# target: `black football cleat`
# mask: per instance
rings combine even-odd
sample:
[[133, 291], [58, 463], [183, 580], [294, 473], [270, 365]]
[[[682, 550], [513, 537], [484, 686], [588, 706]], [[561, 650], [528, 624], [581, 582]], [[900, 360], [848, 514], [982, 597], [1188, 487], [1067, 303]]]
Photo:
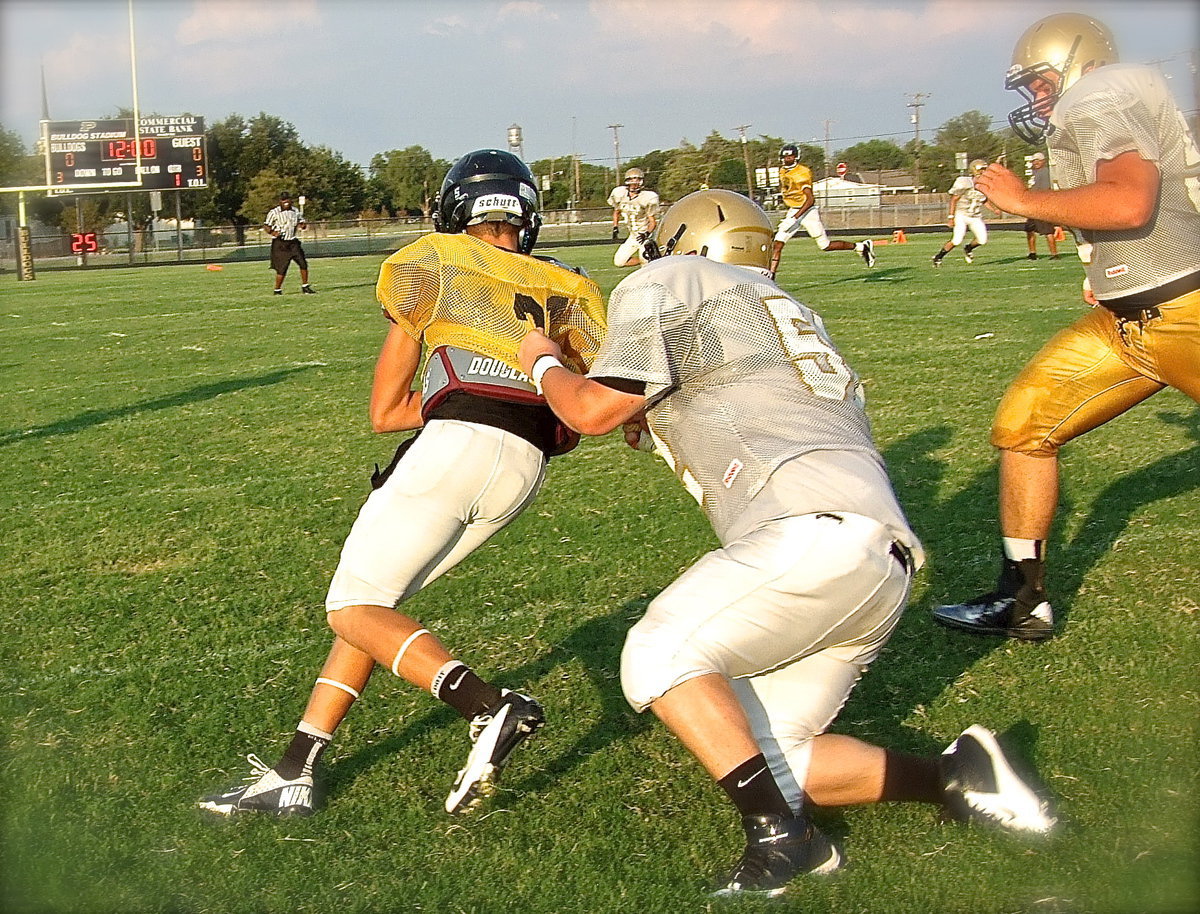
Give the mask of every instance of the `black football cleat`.
[[874, 243], [871, 239], [867, 239], [862, 242], [860, 254], [864, 261], [868, 267], [874, 267], [876, 260], [876, 256], [874, 250]]
[[1014, 561], [1005, 559], [997, 589], [963, 603], [936, 606], [932, 611], [934, 620], [946, 626], [979, 634], [1002, 636], [1031, 641], [1044, 641], [1054, 636], [1053, 612], [1043, 587], [1044, 565], [1041, 561], [1033, 560]]
[[743, 816], [742, 822], [747, 841], [743, 855], [734, 867], [723, 887], [713, 893], [715, 897], [775, 897], [787, 892], [789, 883], [796, 877], [805, 874], [829, 874], [841, 865], [840, 853], [824, 834], [805, 817], [785, 817], [777, 815]]
[[1048, 641], [1054, 634], [1052, 609], [1044, 594], [1033, 594], [1025, 599], [1018, 595], [1008, 595], [991, 591], [964, 603], [937, 606], [932, 610], [933, 618], [945, 626], [978, 634], [1002, 636], [1031, 641]]

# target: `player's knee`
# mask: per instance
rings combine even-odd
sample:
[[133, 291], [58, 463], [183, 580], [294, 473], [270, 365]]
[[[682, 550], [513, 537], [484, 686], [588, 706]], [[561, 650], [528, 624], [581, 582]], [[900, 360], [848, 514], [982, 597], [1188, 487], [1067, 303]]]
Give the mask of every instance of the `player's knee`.
[[1055, 440], [1051, 430], [1038, 421], [1038, 398], [1036, 392], [1021, 388], [1012, 388], [1003, 398], [994, 419], [990, 439], [993, 447], [1031, 456], [1049, 457], [1056, 455], [1062, 442]]
[[827, 234], [822, 233], [822, 234], [812, 237], [820, 251], [825, 251], [829, 249], [830, 245], [830, 239]]
[[327, 601], [325, 616], [327, 625], [337, 637], [345, 638], [350, 628], [354, 612], [352, 607], [344, 606], [329, 606]]
[[628, 632], [622, 653], [620, 673], [623, 692], [630, 705], [640, 713], [673, 687], [697, 676], [712, 672], [721, 672], [720, 664], [663, 628], [644, 624], [644, 619]]

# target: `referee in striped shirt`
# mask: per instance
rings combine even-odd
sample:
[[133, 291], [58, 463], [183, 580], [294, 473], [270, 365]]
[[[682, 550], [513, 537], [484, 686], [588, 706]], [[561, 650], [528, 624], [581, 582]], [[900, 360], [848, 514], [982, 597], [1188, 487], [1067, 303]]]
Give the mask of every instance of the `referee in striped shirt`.
[[296, 234], [297, 230], [308, 227], [301, 213], [293, 208], [290, 193], [285, 192], [280, 195], [279, 205], [269, 211], [263, 225], [272, 237], [271, 252], [271, 264], [275, 272], [274, 295], [281, 295], [283, 282], [291, 262], [295, 262], [301, 270], [301, 293], [316, 294], [309, 284], [308, 275], [308, 264], [300, 241]]

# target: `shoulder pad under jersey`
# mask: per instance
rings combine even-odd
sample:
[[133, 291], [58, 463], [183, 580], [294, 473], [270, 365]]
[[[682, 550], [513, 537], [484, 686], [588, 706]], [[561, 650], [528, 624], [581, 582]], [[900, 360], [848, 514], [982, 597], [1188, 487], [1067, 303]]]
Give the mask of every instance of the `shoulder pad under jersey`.
[[545, 255], [534, 255], [536, 259], [543, 261], [567, 270], [589, 279], [590, 277], [586, 269], [581, 266], [575, 266], [569, 265], [561, 261], [556, 258]]

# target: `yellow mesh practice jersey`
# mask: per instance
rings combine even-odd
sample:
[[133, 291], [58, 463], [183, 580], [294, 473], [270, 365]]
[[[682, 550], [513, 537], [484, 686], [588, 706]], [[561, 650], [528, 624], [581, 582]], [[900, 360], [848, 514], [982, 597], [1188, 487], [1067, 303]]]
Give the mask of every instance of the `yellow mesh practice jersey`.
[[785, 204], [792, 209], [805, 206], [808, 202], [804, 193], [805, 188], [811, 188], [813, 181], [813, 175], [811, 169], [798, 162], [791, 167], [781, 166], [779, 170], [781, 196]]
[[559, 265], [504, 250], [467, 234], [431, 233], [400, 249], [382, 264], [376, 294], [388, 318], [428, 347], [455, 346], [497, 359], [520, 371], [516, 350], [527, 331], [535, 327], [544, 331], [562, 347], [565, 362], [580, 373], [586, 372], [603, 339], [607, 325], [602, 295], [594, 282]]

